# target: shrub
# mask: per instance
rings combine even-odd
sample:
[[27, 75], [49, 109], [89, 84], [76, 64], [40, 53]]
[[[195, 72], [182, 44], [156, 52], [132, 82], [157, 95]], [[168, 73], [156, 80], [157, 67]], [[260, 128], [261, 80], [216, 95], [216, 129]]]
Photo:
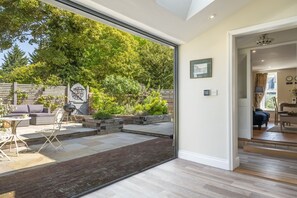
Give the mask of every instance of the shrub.
[[91, 88], [91, 92], [90, 105], [92, 109], [96, 112], [104, 114], [120, 114], [124, 112], [125, 108], [116, 102], [114, 97], [109, 96], [102, 91], [94, 88]]
[[45, 107], [50, 109], [52, 113], [56, 108], [61, 107], [64, 105], [64, 98], [65, 100], [64, 96], [57, 96], [47, 95], [43, 95], [38, 97], [36, 102], [34, 103], [39, 104], [43, 104], [44, 106]]
[[103, 87], [106, 93], [114, 97], [116, 101], [120, 104], [131, 104], [135, 103], [139, 96], [141, 92], [141, 86], [138, 82], [128, 78], [121, 76], [117, 76], [111, 75], [106, 77], [102, 83], [102, 87]]
[[156, 91], [151, 91], [151, 93], [143, 100], [142, 104], [137, 104], [134, 109], [134, 111], [136, 114], [143, 115], [160, 115], [167, 114], [168, 112], [168, 106], [167, 101], [162, 99], [160, 92]]
[[99, 112], [96, 112], [93, 116], [94, 119], [98, 119], [99, 120], [104, 119], [108, 119], [112, 118], [112, 115], [111, 114], [106, 112], [102, 112], [98, 111]]
[[13, 95], [16, 94], [17, 94], [17, 104], [19, 105], [23, 103], [27, 98], [28, 100], [28, 93], [26, 93], [26, 92], [19, 89], [18, 89], [15, 91], [11, 90], [9, 94], [9, 98], [12, 100], [13, 99]]

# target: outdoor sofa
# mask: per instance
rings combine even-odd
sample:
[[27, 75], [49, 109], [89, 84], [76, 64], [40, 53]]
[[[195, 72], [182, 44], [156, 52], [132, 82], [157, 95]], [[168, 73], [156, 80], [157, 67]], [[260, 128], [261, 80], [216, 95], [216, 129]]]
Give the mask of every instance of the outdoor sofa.
[[37, 104], [39, 105], [13, 105], [13, 111], [9, 114], [6, 116], [21, 116], [25, 114], [28, 114], [31, 119], [29, 120], [25, 120], [20, 122], [18, 126], [29, 126], [29, 124], [33, 125], [37, 125], [52, 124], [54, 121], [54, 114], [51, 114], [49, 109], [48, 108], [44, 108], [44, 107], [45, 106]]

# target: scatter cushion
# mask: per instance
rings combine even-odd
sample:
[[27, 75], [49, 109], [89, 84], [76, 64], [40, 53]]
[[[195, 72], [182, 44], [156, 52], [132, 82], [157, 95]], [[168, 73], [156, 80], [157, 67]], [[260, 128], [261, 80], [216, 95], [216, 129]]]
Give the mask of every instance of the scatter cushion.
[[13, 105], [13, 109], [11, 113], [28, 113], [29, 111], [28, 110], [28, 106], [26, 105]]
[[42, 113], [43, 111], [43, 105], [28, 105], [30, 113]]

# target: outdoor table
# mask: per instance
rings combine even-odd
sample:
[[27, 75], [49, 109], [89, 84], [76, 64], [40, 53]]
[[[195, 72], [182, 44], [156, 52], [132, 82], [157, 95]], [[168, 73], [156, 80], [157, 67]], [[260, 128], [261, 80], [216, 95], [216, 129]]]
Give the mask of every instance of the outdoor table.
[[9, 142], [10, 142], [10, 148], [11, 150], [11, 145], [14, 141], [15, 144], [17, 157], [19, 155], [18, 144], [17, 145], [17, 140], [19, 140], [24, 143], [28, 150], [28, 146], [27, 143], [20, 138], [17, 134], [17, 127], [21, 121], [25, 120], [29, 120], [32, 118], [30, 117], [2, 117], [0, 120], [1, 120], [5, 121], [10, 122], [11, 131], [11, 135], [0, 147], [1, 148], [6, 144]]

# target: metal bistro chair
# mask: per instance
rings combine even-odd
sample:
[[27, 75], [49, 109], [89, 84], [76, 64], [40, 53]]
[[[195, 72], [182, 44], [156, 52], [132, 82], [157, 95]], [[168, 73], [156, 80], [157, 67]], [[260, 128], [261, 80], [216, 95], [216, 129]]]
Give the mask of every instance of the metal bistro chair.
[[5, 142], [6, 143], [8, 141], [11, 136], [9, 135], [7, 131], [0, 131], [0, 157], [2, 158], [6, 157], [8, 160], [12, 160], [4, 153], [5, 152], [1, 149]]
[[[54, 120], [53, 128], [51, 129], [45, 129], [41, 131], [38, 131], [38, 133], [39, 133], [46, 138], [46, 140], [43, 145], [42, 145], [38, 151], [39, 153], [43, 148], [47, 147], [50, 143], [51, 146], [57, 150], [59, 148], [64, 146], [62, 144], [57, 137], [61, 129], [62, 122], [64, 118], [65, 114], [63, 110], [64, 109], [58, 109], [56, 112]], [[57, 145], [54, 144], [54, 141], [58, 142], [56, 143]]]

